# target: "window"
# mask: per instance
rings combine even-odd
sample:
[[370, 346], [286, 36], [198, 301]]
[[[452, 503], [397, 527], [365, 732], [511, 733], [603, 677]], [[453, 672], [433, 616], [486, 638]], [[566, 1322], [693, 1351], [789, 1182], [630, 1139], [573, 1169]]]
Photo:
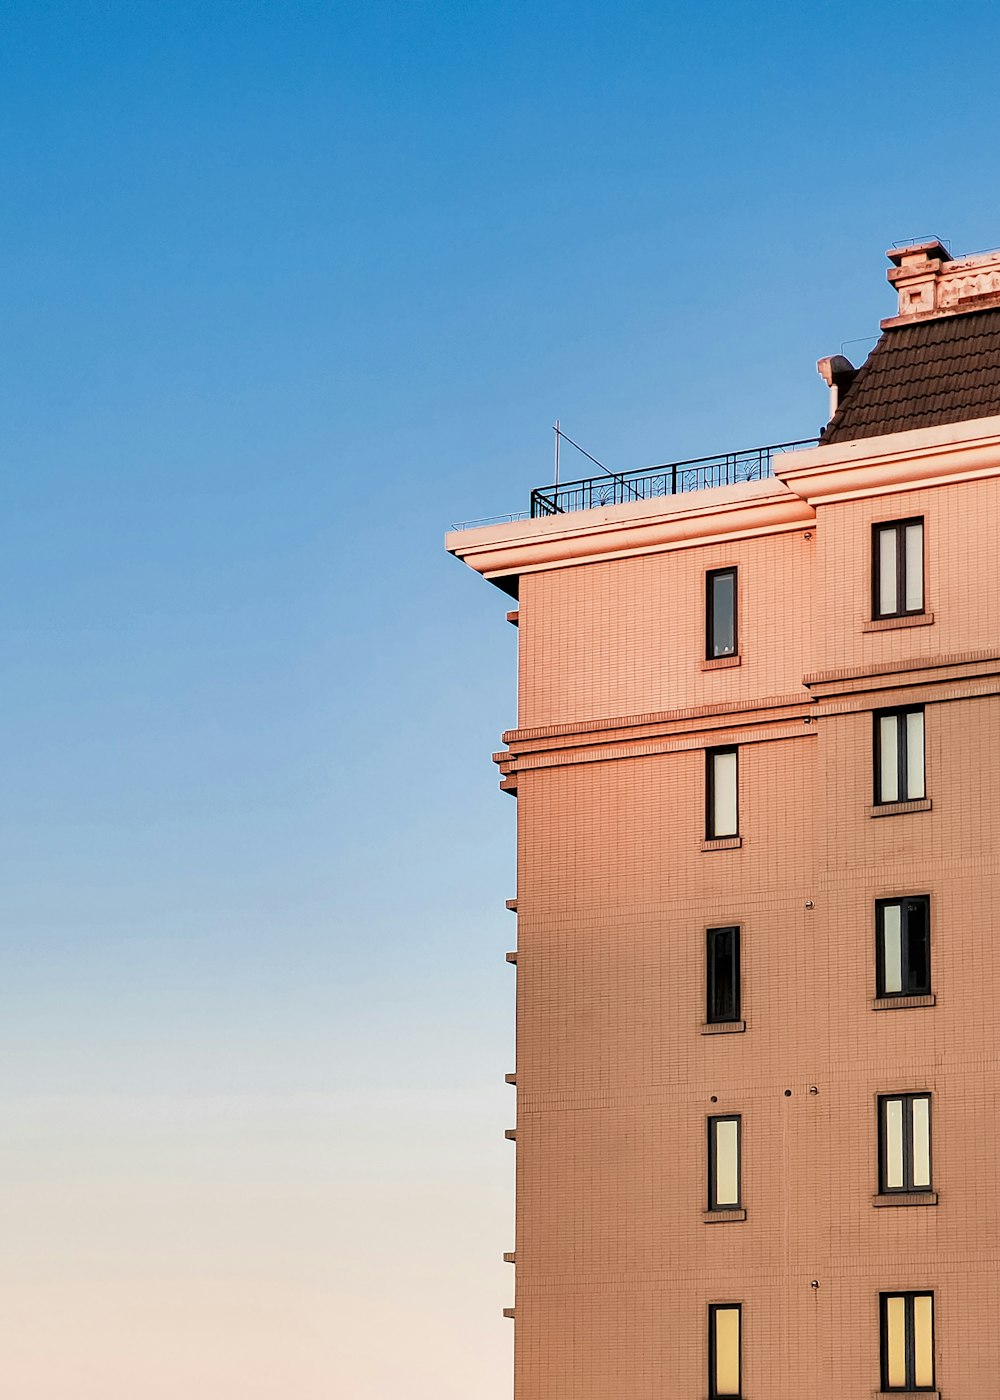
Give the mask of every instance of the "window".
[[735, 567], [707, 572], [706, 579], [707, 594], [706, 603], [706, 657], [712, 659], [735, 655], [737, 651], [737, 571]]
[[709, 1390], [710, 1400], [721, 1400], [725, 1397], [741, 1398], [741, 1306], [737, 1304], [715, 1304], [709, 1306]]
[[879, 1193], [931, 1191], [931, 1127], [930, 1120], [931, 1098], [928, 1093], [881, 1096], [878, 1103], [879, 1122]]
[[923, 798], [925, 794], [924, 713], [922, 706], [874, 712], [875, 804], [882, 804]]
[[872, 569], [873, 619], [920, 614], [924, 609], [923, 521], [921, 517], [873, 525]]
[[708, 1163], [709, 1169], [708, 1210], [738, 1209], [740, 1205], [740, 1170], [741, 1118], [735, 1115], [708, 1118]]
[[883, 1391], [909, 1391], [934, 1390], [933, 1294], [929, 1292], [881, 1294], [881, 1383]]
[[709, 1024], [739, 1021], [741, 1012], [740, 969], [740, 930], [738, 926], [707, 929], [707, 948], [706, 981], [707, 1003], [706, 1019]]
[[931, 992], [929, 933], [929, 896], [914, 896], [876, 901], [876, 988], [878, 997], [927, 995]]
[[706, 837], [710, 840], [738, 835], [738, 766], [737, 749], [733, 747], [710, 749], [706, 751]]

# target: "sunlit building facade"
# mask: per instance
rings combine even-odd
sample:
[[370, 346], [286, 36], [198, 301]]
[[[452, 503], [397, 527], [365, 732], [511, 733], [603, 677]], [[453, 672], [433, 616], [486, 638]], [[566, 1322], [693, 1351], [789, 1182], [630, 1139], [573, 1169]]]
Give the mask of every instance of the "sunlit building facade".
[[548, 487], [534, 493], [531, 518], [453, 532], [447, 548], [514, 598], [519, 647], [518, 718], [496, 760], [518, 807], [517, 947], [516, 1202], [514, 1307], [516, 1400], [842, 1400], [917, 1392], [952, 1400], [987, 1400], [1000, 1393], [1000, 1186], [995, 1138], [1000, 1106], [1000, 961], [992, 958], [992, 913], [1000, 879], [1000, 253], [955, 260], [933, 241], [889, 254], [900, 305], [860, 370], [838, 355], [820, 362], [832, 413], [820, 440]]

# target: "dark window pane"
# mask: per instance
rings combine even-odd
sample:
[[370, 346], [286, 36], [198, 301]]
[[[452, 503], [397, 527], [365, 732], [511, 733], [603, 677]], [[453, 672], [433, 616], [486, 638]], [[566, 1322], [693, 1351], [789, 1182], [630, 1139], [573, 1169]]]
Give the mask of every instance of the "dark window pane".
[[924, 994], [930, 992], [930, 972], [927, 904], [924, 899], [906, 902], [906, 945], [908, 974], [906, 991], [911, 994]]
[[735, 650], [735, 571], [726, 572], [711, 575], [711, 634], [710, 647], [711, 655], [716, 657], [734, 654]]
[[739, 1020], [739, 929], [730, 927], [708, 930], [707, 990], [708, 994], [707, 1018], [710, 1023]]

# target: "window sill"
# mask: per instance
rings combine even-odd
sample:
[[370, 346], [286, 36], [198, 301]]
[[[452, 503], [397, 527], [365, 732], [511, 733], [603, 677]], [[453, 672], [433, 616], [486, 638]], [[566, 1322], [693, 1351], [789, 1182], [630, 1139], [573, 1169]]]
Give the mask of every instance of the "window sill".
[[940, 1400], [940, 1391], [936, 1389], [932, 1390], [925, 1389], [914, 1391], [895, 1389], [896, 1390], [872, 1392], [872, 1400], [900, 1400], [900, 1396], [913, 1395], [919, 1395], [924, 1400]]
[[738, 836], [703, 840], [701, 844], [701, 850], [707, 852], [721, 850], [735, 849], [741, 847], [742, 843], [742, 838]]
[[934, 1206], [938, 1205], [938, 1193], [934, 1191], [924, 1191], [922, 1192], [906, 1192], [879, 1194], [872, 1197], [872, 1207], [901, 1207]]
[[714, 1035], [729, 1034], [745, 1032], [747, 1023], [743, 1020], [737, 1021], [705, 1023], [700, 1027], [701, 1035]]
[[929, 625], [934, 624], [935, 618], [933, 611], [917, 614], [910, 614], [897, 617], [891, 617], [869, 620], [863, 623], [862, 631], [866, 633]]
[[905, 1009], [934, 1006], [936, 1002], [935, 994], [922, 994], [920, 995], [886, 996], [873, 998], [870, 1003], [871, 1009], [877, 1011], [899, 1009]]
[[928, 811], [932, 809], [932, 799], [924, 798], [870, 805], [867, 810], [870, 817], [877, 818], [914, 812]]
[[703, 660], [701, 663], [701, 671], [708, 671], [733, 667], [741, 665], [741, 658], [740, 654], [734, 654]]
[[707, 1210], [703, 1213], [704, 1223], [720, 1223], [745, 1221], [747, 1216], [746, 1208], [728, 1209]]

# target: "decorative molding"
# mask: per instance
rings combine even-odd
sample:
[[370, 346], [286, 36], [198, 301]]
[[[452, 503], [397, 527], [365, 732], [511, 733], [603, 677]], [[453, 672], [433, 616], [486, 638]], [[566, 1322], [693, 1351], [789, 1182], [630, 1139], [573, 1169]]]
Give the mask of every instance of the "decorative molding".
[[887, 279], [898, 292], [897, 315], [881, 320], [882, 329], [986, 309], [1000, 305], [1000, 251], [995, 250], [954, 260], [943, 245], [934, 240], [926, 243], [889, 251], [887, 255], [895, 265], [887, 271]]

